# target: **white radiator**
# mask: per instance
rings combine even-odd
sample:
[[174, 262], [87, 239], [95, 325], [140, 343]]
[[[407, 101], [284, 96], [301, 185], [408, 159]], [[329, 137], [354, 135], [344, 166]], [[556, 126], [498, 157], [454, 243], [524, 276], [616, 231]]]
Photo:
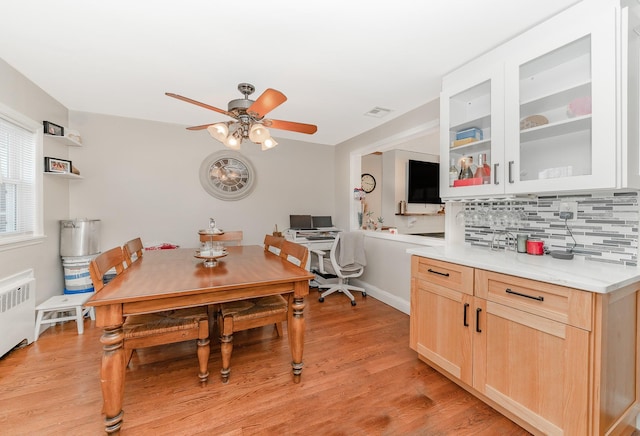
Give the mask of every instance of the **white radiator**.
[[5, 354], [25, 339], [30, 343], [34, 341], [35, 313], [35, 284], [34, 271], [31, 269], [8, 277], [0, 279], [0, 357]]

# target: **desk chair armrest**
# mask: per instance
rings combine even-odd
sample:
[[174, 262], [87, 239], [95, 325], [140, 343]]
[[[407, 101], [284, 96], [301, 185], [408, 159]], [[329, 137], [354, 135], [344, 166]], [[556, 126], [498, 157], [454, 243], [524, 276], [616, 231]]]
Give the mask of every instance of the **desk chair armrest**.
[[318, 258], [318, 272], [326, 275], [326, 271], [324, 269], [324, 257], [328, 255], [329, 254], [325, 251], [320, 250], [316, 249], [309, 249], [310, 253], [314, 254], [319, 257]]

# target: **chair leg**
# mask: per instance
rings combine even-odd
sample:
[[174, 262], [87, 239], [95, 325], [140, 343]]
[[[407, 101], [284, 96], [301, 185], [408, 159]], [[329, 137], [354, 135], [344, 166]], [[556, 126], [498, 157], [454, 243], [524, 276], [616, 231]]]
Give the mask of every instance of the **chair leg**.
[[40, 333], [42, 320], [44, 314], [44, 310], [39, 310], [37, 314], [37, 317], [35, 327], [34, 341], [37, 341]]
[[322, 289], [328, 288], [326, 291], [322, 292], [319, 298], [319, 302], [323, 302], [324, 298], [329, 295], [336, 292], [340, 291], [342, 288], [342, 284], [337, 284], [335, 285], [322, 285]]
[[283, 323], [281, 322], [277, 322], [279, 323], [275, 323], [277, 333], [279, 337], [282, 337], [283, 335]]
[[134, 351], [134, 349], [125, 349], [125, 368], [128, 367]]
[[77, 328], [78, 334], [83, 334], [84, 330], [84, 320], [82, 306], [76, 306], [75, 308], [76, 318]]
[[366, 296], [366, 292], [364, 288], [359, 287], [348, 284], [347, 280], [340, 280], [338, 284], [328, 285], [322, 285], [318, 288], [323, 289], [327, 289], [326, 291], [322, 292], [319, 298], [319, 302], [323, 302], [325, 297], [335, 292], [341, 292], [347, 296], [351, 301], [352, 306], [356, 305], [355, 297], [353, 295], [350, 291], [355, 291], [362, 292], [362, 296]]
[[219, 304], [212, 304], [207, 306], [208, 321], [209, 329], [209, 337], [215, 337], [216, 328], [219, 311]]
[[230, 373], [230, 362], [233, 346], [233, 318], [230, 316], [222, 319], [221, 347], [222, 365], [221, 373], [222, 383], [226, 384], [228, 381]]

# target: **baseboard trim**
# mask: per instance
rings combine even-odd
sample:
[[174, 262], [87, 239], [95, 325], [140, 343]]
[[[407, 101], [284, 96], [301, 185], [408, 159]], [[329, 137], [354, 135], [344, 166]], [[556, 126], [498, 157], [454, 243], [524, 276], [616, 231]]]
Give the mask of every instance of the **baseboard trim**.
[[361, 280], [355, 279], [350, 279], [350, 283], [365, 288], [367, 294], [408, 315], [410, 314], [410, 302], [379, 288]]

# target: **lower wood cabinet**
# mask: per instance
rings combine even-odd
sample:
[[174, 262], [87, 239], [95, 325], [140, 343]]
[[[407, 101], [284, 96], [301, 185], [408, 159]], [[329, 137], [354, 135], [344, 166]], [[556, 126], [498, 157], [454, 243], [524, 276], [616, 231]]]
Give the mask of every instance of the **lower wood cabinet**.
[[423, 360], [533, 433], [555, 435], [624, 434], [632, 432], [636, 414], [640, 411], [638, 375], [638, 315], [640, 308], [637, 286], [628, 287], [613, 294], [598, 294], [472, 268], [413, 255], [412, 262], [411, 324], [410, 345]]

